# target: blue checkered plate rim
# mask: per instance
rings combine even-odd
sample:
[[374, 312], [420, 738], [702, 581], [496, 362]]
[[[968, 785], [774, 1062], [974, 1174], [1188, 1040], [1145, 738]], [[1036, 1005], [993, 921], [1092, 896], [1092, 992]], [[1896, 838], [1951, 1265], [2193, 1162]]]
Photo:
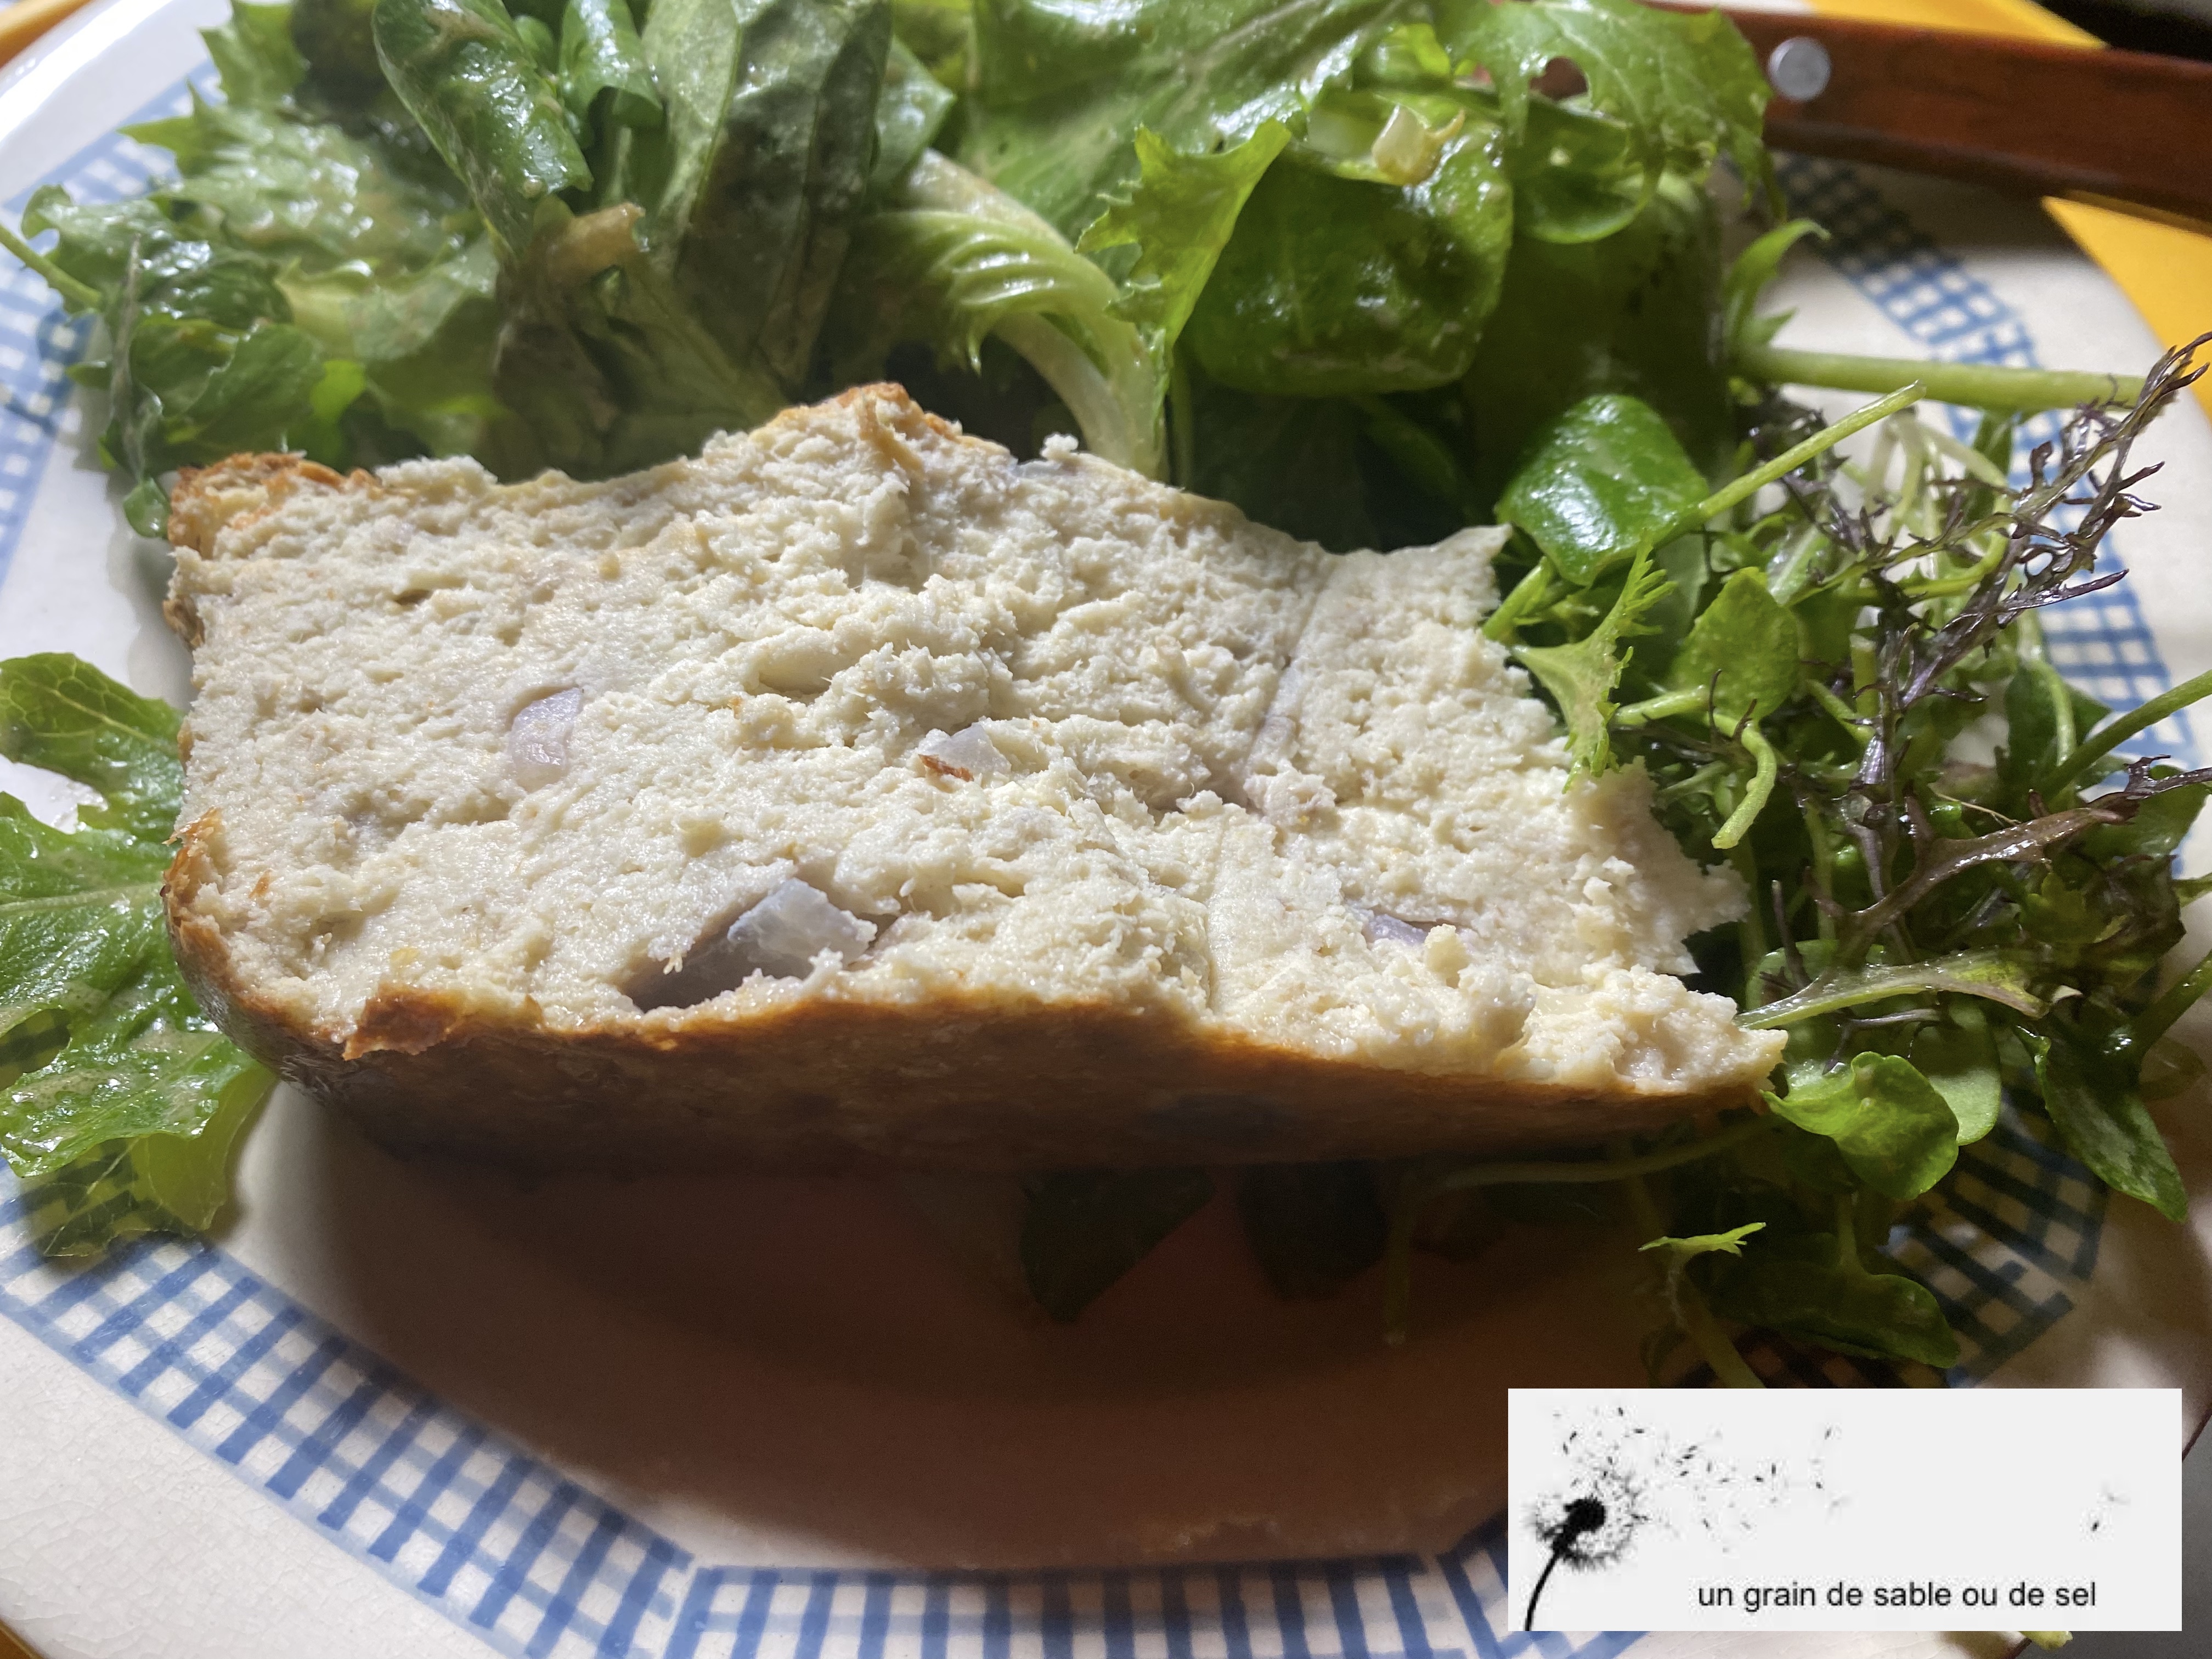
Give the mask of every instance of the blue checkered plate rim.
[[[1547, 1659], [1608, 1659], [1639, 1641], [1636, 1632], [1529, 1635], [1509, 1631], [1502, 1516], [1440, 1554], [1119, 1570], [988, 1572], [767, 1569], [707, 1563], [480, 1422], [431, 1396], [382, 1359], [205, 1242], [143, 1238], [90, 1263], [43, 1259], [28, 1196], [0, 1174], [0, 1314], [387, 1579], [502, 1651], [538, 1659], [1429, 1659], [1537, 1654]], [[1961, 1361], [1942, 1376], [1765, 1343], [1748, 1356], [1769, 1382], [1810, 1386], [1978, 1382], [2069, 1314], [2096, 1266], [2106, 1194], [2039, 1121], [2008, 1110], [1994, 1133], [1961, 1155], [1955, 1181], [1899, 1223], [1891, 1249], [1932, 1288], [1961, 1341]], [[1794, 207], [1832, 232], [1820, 256], [1930, 357], [2033, 366], [2036, 348], [2021, 316], [1846, 166], [1792, 157], [1782, 171]], [[11, 263], [0, 277], [0, 576], [15, 554], [70, 393], [67, 372], [90, 339], [37, 278]], [[2135, 708], [2171, 684], [2132, 588], [2124, 582], [2048, 613], [2049, 650], [2077, 686], [2113, 708]], [[110, 135], [50, 174], [80, 200], [109, 201], [141, 192], [163, 164], [157, 154]], [[2193, 756], [2191, 732], [2176, 720], [2142, 739], [2154, 752]], [[189, 94], [181, 82], [137, 118], [180, 112]], [[2024, 447], [2051, 435], [2048, 416], [2021, 435]]]

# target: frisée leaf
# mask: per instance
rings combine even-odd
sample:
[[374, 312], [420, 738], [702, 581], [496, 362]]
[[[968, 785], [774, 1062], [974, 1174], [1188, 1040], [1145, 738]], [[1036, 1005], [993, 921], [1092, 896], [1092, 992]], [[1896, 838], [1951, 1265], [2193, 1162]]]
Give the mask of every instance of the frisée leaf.
[[1178, 153], [1149, 130], [1139, 128], [1133, 141], [1139, 169], [1135, 184], [1086, 228], [1076, 246], [1085, 255], [1122, 246], [1134, 247], [1134, 258], [1113, 308], [1117, 314], [1138, 325], [1163, 373], [1255, 187], [1289, 142], [1291, 133], [1279, 123], [1269, 121], [1239, 144], [1206, 155]]
[[1581, 640], [1563, 646], [1516, 647], [1516, 656], [1553, 696], [1567, 729], [1568, 750], [1577, 769], [1601, 774], [1612, 763], [1610, 722], [1616, 708], [1612, 696], [1632, 649], [1623, 645], [1629, 637], [1650, 631], [1646, 617], [1672, 587], [1667, 577], [1652, 565], [1648, 550], [1638, 552], [1619, 594], [1596, 628]]

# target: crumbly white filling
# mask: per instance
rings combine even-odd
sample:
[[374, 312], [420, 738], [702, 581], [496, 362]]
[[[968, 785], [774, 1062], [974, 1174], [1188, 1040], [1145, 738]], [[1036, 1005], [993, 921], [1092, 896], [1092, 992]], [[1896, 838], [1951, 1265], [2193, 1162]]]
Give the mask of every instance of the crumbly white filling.
[[421, 989], [559, 1029], [730, 1019], [802, 997], [925, 1007], [948, 995], [1012, 1006], [1118, 1003], [1287, 1049], [1405, 1068], [1662, 1092], [1708, 1091], [1764, 1073], [1777, 1039], [1738, 1030], [1729, 1003], [1683, 988], [1684, 936], [1738, 913], [1733, 881], [1687, 861], [1651, 819], [1649, 783], [1633, 769], [1571, 782], [1551, 715], [1477, 623], [1493, 601], [1494, 532], [1466, 532], [1437, 548], [1336, 557], [1248, 522], [1234, 511], [1065, 452], [1030, 464], [939, 428], [886, 389], [793, 414], [655, 471], [592, 485], [554, 477], [504, 488], [465, 459], [392, 467], [370, 488], [302, 489], [179, 560], [176, 589], [200, 617], [185, 820], [220, 810], [208, 847], [218, 874], [195, 898], [253, 992], [342, 1040], [380, 990]]

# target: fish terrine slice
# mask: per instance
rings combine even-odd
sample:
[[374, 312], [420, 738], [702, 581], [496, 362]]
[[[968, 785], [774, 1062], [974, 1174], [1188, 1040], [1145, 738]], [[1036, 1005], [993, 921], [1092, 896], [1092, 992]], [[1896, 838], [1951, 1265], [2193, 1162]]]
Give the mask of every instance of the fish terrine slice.
[[1584, 1143], [1754, 1097], [1782, 1040], [1738, 1028], [1731, 1003], [1686, 988], [1684, 937], [1741, 912], [1732, 878], [1698, 868], [1655, 823], [1640, 770], [1572, 780], [1550, 714], [1478, 623], [1495, 599], [1489, 530], [1401, 553], [1335, 556], [1061, 446], [1021, 463], [876, 386], [709, 443], [702, 456], [605, 483], [497, 483], [471, 460], [416, 461], [347, 478], [289, 457], [240, 457], [179, 484], [171, 618], [195, 653], [181, 839], [167, 896], [184, 969], [219, 1024], [387, 1144], [538, 1168], [878, 1165], [982, 1170], [1336, 1158]]

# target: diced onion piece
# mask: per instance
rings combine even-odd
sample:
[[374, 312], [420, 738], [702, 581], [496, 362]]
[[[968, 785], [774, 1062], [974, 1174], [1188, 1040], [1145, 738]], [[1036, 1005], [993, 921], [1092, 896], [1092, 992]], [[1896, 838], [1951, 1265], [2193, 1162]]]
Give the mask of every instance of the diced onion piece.
[[837, 907], [817, 889], [798, 878], [787, 878], [730, 926], [726, 936], [729, 963], [739, 981], [754, 970], [781, 977], [804, 977], [824, 951], [833, 952], [844, 965], [861, 957], [878, 930], [876, 926]]
[[1389, 183], [1408, 187], [1424, 183], [1436, 172], [1446, 147], [1464, 127], [1465, 112], [1458, 112], [1444, 127], [1431, 129], [1414, 112], [1402, 105], [1396, 106], [1370, 148], [1371, 163]]
[[925, 768], [938, 775], [968, 781], [1009, 773], [1011, 766], [981, 724], [975, 724], [952, 734], [933, 730], [918, 746], [916, 751]]
[[1369, 942], [1378, 943], [1386, 940], [1418, 948], [1425, 943], [1429, 930], [1381, 911], [1365, 911], [1361, 914], [1363, 933]]
[[506, 754], [512, 774], [525, 790], [534, 791], [562, 780], [568, 771], [568, 740], [582, 705], [583, 691], [571, 688], [534, 701], [514, 714], [506, 738]]

